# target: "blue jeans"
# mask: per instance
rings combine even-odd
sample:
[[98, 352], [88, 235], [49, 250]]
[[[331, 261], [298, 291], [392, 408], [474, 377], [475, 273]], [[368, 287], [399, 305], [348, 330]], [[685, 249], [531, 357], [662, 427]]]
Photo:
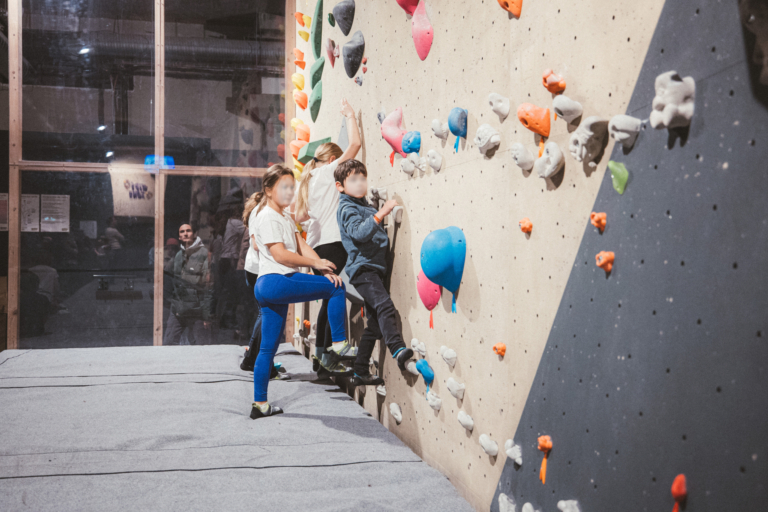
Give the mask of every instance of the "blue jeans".
[[262, 326], [261, 331], [261, 344], [254, 368], [254, 401], [262, 402], [267, 400], [267, 388], [274, 357], [277, 350], [280, 333], [284, 331], [288, 307], [290, 304], [322, 299], [328, 300], [328, 316], [331, 327], [332, 342], [345, 341], [345, 323], [346, 301], [344, 285], [337, 287], [325, 277], [299, 273], [286, 274], [288, 275], [273, 274], [261, 275], [257, 280], [254, 292], [261, 309]]

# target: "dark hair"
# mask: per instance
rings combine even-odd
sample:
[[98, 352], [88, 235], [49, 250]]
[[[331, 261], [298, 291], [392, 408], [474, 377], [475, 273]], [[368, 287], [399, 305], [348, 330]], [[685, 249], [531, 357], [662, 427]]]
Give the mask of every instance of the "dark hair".
[[265, 190], [272, 189], [283, 176], [294, 176], [292, 171], [283, 165], [275, 164], [269, 168], [262, 178], [262, 191], [252, 194], [245, 203], [242, 219], [244, 224], [247, 228], [250, 215], [255, 208], [257, 208], [257, 215], [267, 202], [267, 198], [265, 194]]
[[343, 162], [338, 165], [334, 173], [335, 181], [339, 183], [343, 186], [346, 178], [351, 175], [356, 174], [361, 174], [367, 178], [367, 169], [363, 163], [355, 159], [351, 159]]

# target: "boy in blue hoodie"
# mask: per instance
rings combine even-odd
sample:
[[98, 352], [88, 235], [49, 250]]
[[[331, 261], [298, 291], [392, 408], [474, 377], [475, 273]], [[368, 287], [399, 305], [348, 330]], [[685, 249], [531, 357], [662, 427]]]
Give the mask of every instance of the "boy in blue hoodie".
[[361, 339], [357, 357], [354, 364], [355, 375], [353, 385], [375, 385], [384, 383], [381, 378], [370, 374], [369, 363], [376, 339], [381, 339], [386, 345], [401, 370], [406, 370], [406, 364], [413, 356], [413, 351], [406, 347], [396, 321], [396, 310], [384, 284], [387, 268], [387, 256], [389, 248], [389, 238], [381, 222], [397, 205], [396, 200], [388, 200], [379, 211], [367, 202], [367, 169], [363, 163], [353, 159], [340, 163], [334, 173], [337, 188], [341, 194], [337, 214], [337, 218], [343, 244], [348, 256], [345, 268], [352, 284], [365, 301], [367, 324]]

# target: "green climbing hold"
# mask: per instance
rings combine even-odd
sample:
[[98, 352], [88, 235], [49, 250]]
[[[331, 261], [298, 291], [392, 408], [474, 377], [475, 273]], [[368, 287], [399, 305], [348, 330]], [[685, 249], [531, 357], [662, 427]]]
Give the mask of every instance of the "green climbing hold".
[[311, 116], [312, 122], [316, 121], [321, 106], [322, 98], [322, 81], [319, 81], [312, 90], [312, 92], [308, 102], [308, 106]]
[[329, 13], [328, 16], [328, 20], [329, 24], [333, 27], [335, 27], [335, 19], [333, 13]]
[[322, 28], [323, 0], [317, 0], [313, 19], [318, 21], [311, 26], [311, 44], [314, 58], [319, 59], [321, 55], [322, 45]]
[[613, 187], [619, 194], [623, 194], [629, 177], [629, 173], [624, 164], [609, 160], [608, 167], [611, 173]]
[[323, 139], [315, 141], [309, 143], [304, 145], [300, 150], [298, 159], [302, 164], [306, 164], [315, 156], [315, 152], [319, 146], [332, 141], [331, 136]]
[[325, 62], [325, 57], [321, 57], [321, 58], [315, 61], [311, 67], [309, 76], [310, 80], [310, 88], [314, 89], [316, 85], [321, 81]]

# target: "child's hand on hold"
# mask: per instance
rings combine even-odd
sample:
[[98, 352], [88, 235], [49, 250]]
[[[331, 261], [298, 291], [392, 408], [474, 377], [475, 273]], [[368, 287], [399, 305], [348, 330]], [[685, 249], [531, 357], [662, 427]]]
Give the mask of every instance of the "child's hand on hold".
[[330, 261], [326, 259], [318, 259], [313, 262], [312, 268], [313, 268], [324, 273], [331, 272], [336, 269], [335, 264]]
[[341, 102], [341, 113], [347, 118], [353, 118], [355, 117], [355, 113], [353, 109], [349, 103], [348, 102], [346, 98], [344, 98]]
[[380, 213], [382, 217], [390, 214], [394, 208], [399, 205], [395, 199], [391, 199], [387, 201], [386, 201], [379, 212]]

